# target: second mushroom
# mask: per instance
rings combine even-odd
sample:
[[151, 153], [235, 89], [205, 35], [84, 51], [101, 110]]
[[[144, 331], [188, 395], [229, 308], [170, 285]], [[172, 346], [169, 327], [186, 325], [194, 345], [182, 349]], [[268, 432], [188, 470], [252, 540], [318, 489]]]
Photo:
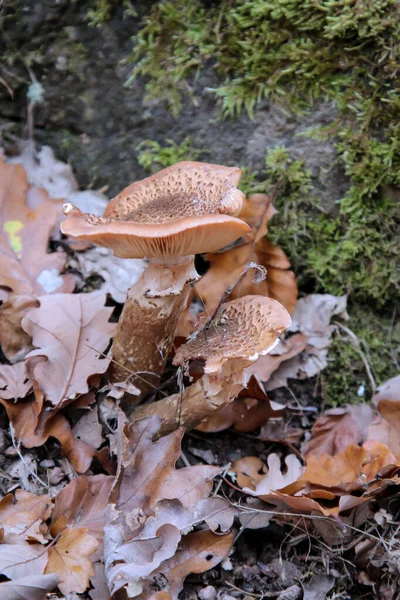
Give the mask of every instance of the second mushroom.
[[[62, 232], [74, 238], [82, 239], [113, 250], [115, 256], [122, 258], [149, 258], [149, 264], [139, 280], [129, 290], [114, 339], [111, 381], [136, 394], [139, 399], [159, 382], [172, 346], [177, 324], [188, 299], [189, 284], [199, 279], [194, 264], [194, 254], [215, 251], [231, 243], [249, 231], [249, 225], [235, 217], [243, 207], [244, 195], [237, 188], [241, 174], [241, 169], [197, 162], [181, 162], [144, 180], [131, 184], [109, 203], [103, 217], [86, 214], [70, 204], [63, 206], [66, 217], [61, 226]], [[132, 407], [138, 402], [132, 401]]]

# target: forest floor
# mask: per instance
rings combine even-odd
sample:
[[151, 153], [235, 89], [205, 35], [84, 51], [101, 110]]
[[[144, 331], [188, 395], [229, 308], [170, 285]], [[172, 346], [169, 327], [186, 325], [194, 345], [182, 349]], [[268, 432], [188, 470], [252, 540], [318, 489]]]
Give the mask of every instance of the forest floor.
[[[400, 598], [398, 555], [400, 551], [398, 487], [400, 463], [400, 387], [399, 378], [400, 336], [398, 301], [400, 288], [399, 209], [400, 136], [396, 118], [397, 87], [379, 79], [392, 78], [397, 46], [398, 9], [393, 2], [382, 2], [381, 11], [372, 8], [347, 29], [341, 12], [327, 15], [341, 27], [339, 37], [309, 9], [307, 30], [296, 20], [304, 17], [296, 2], [298, 18], [276, 1], [278, 15], [271, 16], [261, 0], [230, 10], [230, 2], [168, 2], [73, 1], [6, 0], [0, 4], [0, 143], [8, 162], [24, 152], [49, 145], [57, 159], [70, 166], [80, 191], [89, 190], [88, 206], [92, 209], [97, 191], [100, 205], [130, 184], [182, 160], [195, 160], [243, 168], [242, 188], [250, 202], [254, 194], [265, 194], [265, 204], [278, 181], [280, 190], [273, 203], [278, 212], [268, 223], [268, 243], [277, 245], [282, 267], [260, 250], [256, 258], [271, 272], [263, 293], [273, 296], [293, 312], [295, 295], [308, 301], [294, 318], [297, 326], [290, 334], [308, 338], [300, 350], [270, 372], [268, 398], [249, 393], [250, 405], [236, 400], [237, 412], [202, 430], [185, 434], [177, 466], [212, 465], [221, 469], [213, 490], [235, 506], [234, 543], [230, 556], [209, 570], [202, 568], [187, 576], [181, 597], [196, 600], [256, 598], [301, 599]], [[42, 445], [25, 443], [11, 397], [3, 394], [0, 420], [1, 494], [5, 496], [20, 487], [31, 494], [43, 494], [43, 480], [53, 498], [80, 473], [80, 477], [111, 476], [113, 467], [106, 464], [102, 450], [112, 444], [105, 433], [115, 434], [115, 414], [104, 416], [109, 408], [99, 381], [90, 388], [96, 395], [97, 424], [82, 423], [78, 405], [66, 406], [61, 413], [74, 440], [91, 445], [93, 452], [76, 447], [77, 458], [55, 425]], [[91, 292], [108, 293], [106, 305], [115, 322], [125, 296], [102, 263], [79, 260], [80, 251], [55, 238], [47, 222], [49, 249], [66, 251], [63, 291], [80, 297]], [[250, 54], [247, 30], [261, 47], [267, 19], [272, 23], [270, 35], [287, 30], [307, 57], [298, 62], [294, 48], [283, 58], [272, 44], [266, 60], [272, 71], [252, 71], [247, 82], [241, 67], [251, 70], [260, 58]], [[290, 490], [280, 504], [272, 503], [268, 493], [248, 495], [273, 469], [270, 456], [279, 457], [282, 469], [272, 489], [284, 490], [299, 478], [279, 480], [290, 472], [285, 460], [292, 455], [309, 478], [307, 490]], [[196, 262], [211, 308], [220, 291], [232, 283], [232, 267], [214, 289], [211, 257], [199, 257]], [[71, 175], [59, 172], [52, 157], [42, 155], [40, 181], [47, 190], [65, 184], [72, 199]], [[368, 104], [357, 52], [361, 46], [379, 92], [370, 93], [377, 105]], [[315, 82], [302, 107], [297, 100], [307, 89], [307, 59], [316, 66], [323, 90], [318, 92]], [[66, 586], [49, 598], [87, 598], [89, 593]], [[290, 71], [291, 83], [273, 81], [273, 60]], [[268, 81], [273, 91], [257, 95], [251, 81]], [[2, 368], [11, 364], [0, 325]], [[241, 25], [243, 47], [229, 49]], [[219, 38], [219, 54], [207, 37], [212, 29]], [[312, 456], [333, 476], [324, 480]], [[10, 390], [4, 372], [0, 371], [0, 390]], [[323, 52], [324, 45], [338, 63], [332, 67]], [[301, 493], [312, 505], [294, 505]], [[346, 61], [349, 43], [354, 50], [351, 67]], [[164, 381], [177, 374], [170, 363]], [[390, 38], [392, 58], [383, 53]], [[87, 433], [91, 426], [97, 430], [97, 440]], [[1, 279], [0, 288], [17, 289]], [[340, 98], [329, 91], [347, 89]], [[74, 277], [76, 287], [69, 289], [68, 277]], [[30, 185], [36, 183], [25, 163]], [[252, 410], [252, 425], [243, 425]], [[159, 574], [157, 591], [165, 589]], [[176, 381], [166, 391], [177, 392]], [[379, 74], [373, 69], [382, 57]], [[312, 318], [320, 316], [319, 330]], [[131, 69], [139, 64], [134, 80]]]

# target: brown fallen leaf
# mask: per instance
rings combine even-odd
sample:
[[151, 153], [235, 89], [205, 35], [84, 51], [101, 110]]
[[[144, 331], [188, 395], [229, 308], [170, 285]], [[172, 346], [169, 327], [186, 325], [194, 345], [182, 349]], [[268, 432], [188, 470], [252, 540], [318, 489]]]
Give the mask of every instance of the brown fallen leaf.
[[337, 297], [327, 294], [312, 294], [300, 299], [297, 303], [293, 315], [293, 321], [288, 331], [292, 333], [299, 332], [307, 338], [307, 347], [302, 351], [297, 353], [291, 358], [282, 362], [273, 375], [265, 385], [266, 392], [287, 385], [289, 379], [303, 379], [313, 377], [328, 365], [327, 359], [333, 333], [336, 329], [335, 325], [331, 324], [331, 319], [335, 316], [345, 319], [347, 318], [346, 308], [347, 296]]
[[77, 395], [88, 392], [88, 378], [95, 373], [104, 373], [109, 365], [109, 358], [102, 358], [101, 354], [106, 348], [115, 329], [115, 324], [107, 322], [113, 309], [104, 306], [106, 297], [102, 293], [95, 292], [88, 294], [57, 294], [39, 297], [40, 307], [31, 309], [23, 319], [22, 327], [31, 336], [36, 349], [30, 352], [27, 357], [29, 373], [45, 396], [46, 401], [58, 409], [75, 399]]
[[395, 456], [397, 460], [400, 460], [400, 431], [397, 429], [381, 415], [377, 414], [368, 427], [367, 441], [371, 440], [379, 442], [387, 446]]
[[45, 572], [47, 574], [55, 574], [60, 580], [58, 587], [63, 594], [76, 593], [83, 593], [89, 585], [89, 580], [94, 574], [92, 562], [90, 557], [95, 553], [98, 548], [98, 542], [94, 537], [88, 534], [86, 528], [73, 528], [62, 531], [55, 545], [49, 549], [49, 557]]
[[0, 364], [0, 398], [7, 400], [15, 400], [25, 398], [32, 387], [32, 383], [27, 372], [25, 363], [21, 362], [14, 365], [10, 365]]
[[153, 436], [159, 432], [160, 420], [154, 417], [125, 427], [125, 436], [122, 440], [118, 482], [111, 495], [112, 503], [108, 508], [105, 530], [105, 569], [108, 586], [112, 594], [128, 585], [131, 598], [140, 595], [151, 575], [163, 562], [174, 556], [183, 535], [188, 533], [196, 524], [205, 523], [213, 530], [228, 531], [233, 521], [233, 512], [228, 502], [221, 498], [209, 498], [212, 486], [212, 478], [220, 471], [216, 467], [201, 465], [175, 470], [174, 465], [180, 454], [182, 431], [176, 431], [153, 442]]
[[66, 528], [85, 528], [88, 534], [94, 537], [97, 541], [99, 545], [99, 551], [102, 550], [104, 534], [104, 528], [106, 516], [106, 509], [111, 488], [115, 480], [113, 476], [99, 475], [94, 476], [83, 476], [73, 479], [56, 497], [52, 515], [50, 528], [51, 534], [55, 537]]
[[57, 585], [59, 580], [57, 576], [52, 574], [53, 575], [34, 575], [8, 582], [0, 583], [0, 596], [2, 600], [45, 600], [47, 593], [53, 590]]
[[30, 336], [22, 329], [21, 324], [22, 319], [29, 309], [39, 306], [39, 301], [34, 297], [27, 295], [9, 294], [7, 299], [0, 307], [0, 345], [4, 355], [12, 363], [23, 360], [26, 355], [32, 348], [32, 341]]
[[174, 600], [178, 600], [178, 596], [182, 589], [184, 580], [189, 574], [194, 573], [199, 574], [213, 568], [218, 564], [228, 555], [233, 543], [233, 536], [230, 534], [218, 536], [209, 531], [199, 531], [187, 535], [182, 538], [178, 550], [173, 557], [163, 562], [145, 583], [145, 589], [143, 593], [138, 596], [139, 600], [146, 600], [154, 597], [154, 593], [158, 590], [157, 582], [161, 575], [164, 583], [162, 592], [163, 597], [157, 600], [164, 600], [164, 597], [168, 597]]
[[372, 481], [383, 468], [388, 465], [396, 465], [396, 458], [384, 444], [370, 440], [361, 447], [351, 443], [340, 453], [333, 456], [316, 454], [307, 457], [307, 464], [301, 479], [314, 485], [326, 488], [341, 487], [347, 490], [361, 489], [367, 482]]
[[313, 455], [328, 455], [333, 456], [343, 452], [349, 445], [358, 444], [367, 438], [367, 429], [373, 418], [373, 412], [370, 406], [365, 404], [360, 404], [356, 405], [348, 405], [344, 407], [332, 409], [327, 411], [317, 420], [312, 429], [311, 439], [303, 445], [302, 452], [305, 457], [309, 457]]
[[248, 295], [258, 294], [270, 297], [278, 301], [292, 314], [296, 303], [298, 291], [294, 273], [288, 270], [291, 265], [284, 252], [264, 237], [267, 232], [267, 222], [276, 212], [270, 201], [269, 197], [263, 194], [254, 194], [247, 199], [239, 218], [246, 221], [252, 228], [251, 232], [240, 242], [231, 248], [222, 252], [206, 254], [206, 260], [211, 263], [208, 271], [195, 286], [195, 290], [201, 300], [205, 302], [207, 310], [212, 313], [227, 289], [238, 279], [246, 265], [251, 262], [258, 263], [267, 269], [266, 279], [259, 283], [253, 283], [253, 274], [250, 270], [235, 287], [228, 299], [233, 299]]
[[212, 416], [195, 428], [204, 432], [216, 432], [221, 431], [233, 426], [236, 431], [245, 432], [249, 432], [263, 426], [269, 418], [275, 418], [283, 415], [285, 411], [285, 407], [275, 402], [271, 401], [254, 379], [250, 379], [246, 389], [242, 390], [238, 398], [212, 415]]
[[83, 474], [88, 469], [95, 455], [108, 472], [111, 466], [108, 460], [108, 452], [107, 447], [99, 451], [92, 446], [74, 438], [69, 423], [64, 415], [46, 410], [47, 407], [43, 405], [43, 394], [35, 390], [35, 394], [31, 394], [25, 399], [16, 403], [11, 400], [5, 400], [0, 397], [0, 402], [5, 408], [13, 429], [13, 434], [17, 443], [21, 443], [24, 447], [29, 448], [42, 446], [50, 436], [58, 439], [62, 448], [62, 452], [69, 460], [76, 471]]
[[0, 500], [0, 520], [4, 533], [4, 541], [7, 542], [9, 535], [19, 535], [22, 540], [32, 541], [46, 543], [44, 535], [47, 529], [45, 523], [50, 516], [52, 508], [52, 502], [49, 494], [37, 496], [21, 489], [17, 489], [14, 494], [9, 494]]
[[51, 231], [58, 218], [58, 208], [50, 200], [44, 189], [29, 187], [25, 171], [21, 166], [8, 164], [0, 157], [0, 285], [18, 294], [37, 295], [56, 292], [72, 292], [75, 286], [75, 280], [71, 275], [59, 275], [65, 265], [66, 257], [64, 252], [47, 253], [47, 247]]
[[400, 432], [400, 375], [399, 375], [388, 380], [383, 384], [379, 388], [372, 400], [374, 406], [376, 406], [379, 412], [396, 430]]

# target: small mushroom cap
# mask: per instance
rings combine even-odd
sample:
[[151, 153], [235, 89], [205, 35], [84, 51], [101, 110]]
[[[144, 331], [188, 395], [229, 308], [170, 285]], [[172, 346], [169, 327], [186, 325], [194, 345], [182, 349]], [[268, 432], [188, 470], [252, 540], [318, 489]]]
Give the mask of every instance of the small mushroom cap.
[[208, 327], [201, 330], [191, 340], [179, 347], [173, 361], [175, 365], [194, 359], [205, 359], [204, 373], [214, 373], [220, 369], [227, 360], [238, 359], [254, 361], [261, 355], [267, 354], [277, 343], [281, 334], [291, 323], [291, 318], [288, 312], [279, 302], [264, 296], [253, 295], [243, 297], [224, 304], [221, 311], [216, 318]]
[[136, 182], [125, 189], [109, 203], [102, 218], [86, 214], [69, 204], [64, 205], [63, 211], [68, 216], [61, 224], [62, 232], [72, 237], [90, 241], [98, 245], [111, 248], [117, 257], [128, 258], [182, 256], [215, 251], [231, 243], [249, 231], [250, 227], [243, 221], [234, 216], [241, 211], [245, 195], [236, 188], [241, 175], [240, 169], [196, 162], [181, 162], [142, 181]]

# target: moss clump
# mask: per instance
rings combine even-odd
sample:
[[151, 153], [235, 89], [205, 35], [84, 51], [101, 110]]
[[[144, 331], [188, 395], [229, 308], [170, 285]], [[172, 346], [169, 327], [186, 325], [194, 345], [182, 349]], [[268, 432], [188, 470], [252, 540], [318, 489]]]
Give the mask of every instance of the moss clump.
[[[392, 318], [379, 318], [369, 309], [365, 307], [352, 307], [351, 316], [348, 326], [358, 339], [354, 340], [346, 332], [338, 328], [329, 351], [329, 366], [320, 373], [321, 394], [327, 406], [337, 406], [347, 403], [370, 400], [373, 391], [366, 367], [360, 354], [361, 350], [377, 386], [398, 373], [397, 357], [400, 345], [400, 328], [395, 326]], [[357, 350], [357, 340], [359, 345]]]
[[136, 16], [137, 14], [132, 4], [131, 0], [90, 0], [89, 3], [90, 7], [87, 12], [87, 18], [89, 26], [96, 27], [101, 27], [105, 23], [111, 19], [113, 11], [117, 6], [122, 6], [124, 16]]
[[[278, 202], [283, 210], [273, 230], [276, 240], [282, 244], [303, 277], [313, 277], [319, 289], [338, 294], [348, 292], [356, 299], [372, 301], [379, 306], [394, 301], [400, 290], [399, 249], [397, 239], [400, 222], [399, 205], [393, 189], [400, 184], [400, 89], [397, 75], [400, 50], [400, 12], [397, 0], [223, 0], [206, 8], [202, 1], [167, 0], [155, 3], [134, 39], [135, 47], [131, 59], [136, 63], [131, 77], [144, 76], [148, 79], [146, 87], [148, 97], [166, 100], [174, 112], [179, 112], [181, 92], [193, 91], [192, 80], [210, 59], [222, 82], [213, 91], [221, 100], [223, 114], [234, 116], [244, 109], [251, 115], [260, 99], [269, 98], [286, 110], [299, 113], [311, 107], [316, 100], [332, 100], [337, 109], [329, 127], [308, 133], [319, 138], [333, 140], [350, 182], [350, 188], [345, 197], [337, 199], [339, 214], [333, 218], [322, 213], [317, 199], [310, 196], [311, 180], [309, 174], [301, 174], [302, 166], [278, 149], [268, 158], [265, 185], [278, 177], [285, 181], [284, 193]], [[258, 180], [248, 173], [244, 182], [249, 190]]]
[[156, 141], [148, 140], [143, 141], [137, 148], [138, 154], [138, 162], [144, 169], [152, 173], [181, 161], [188, 160], [195, 161], [209, 153], [207, 150], [195, 148], [192, 137], [187, 137], [179, 144], [170, 139], [165, 139], [166, 145], [163, 146]]

